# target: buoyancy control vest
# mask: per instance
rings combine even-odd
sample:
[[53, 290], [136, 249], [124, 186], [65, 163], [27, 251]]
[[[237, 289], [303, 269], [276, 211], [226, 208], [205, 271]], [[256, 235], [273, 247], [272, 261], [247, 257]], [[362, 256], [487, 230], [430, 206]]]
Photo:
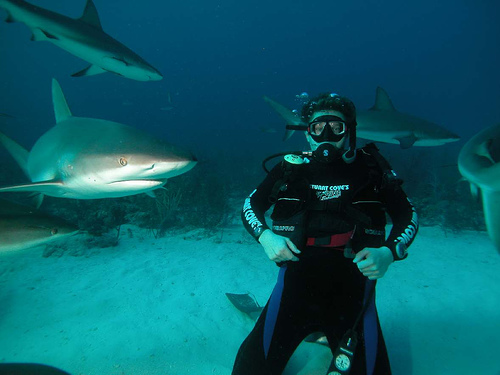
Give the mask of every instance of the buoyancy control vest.
[[[358, 156], [366, 167], [367, 174], [363, 184], [359, 184], [357, 191], [339, 193], [337, 199], [314, 199], [307, 171], [309, 161], [306, 157], [294, 155], [286, 155], [280, 166], [283, 171], [282, 178], [276, 181], [269, 198], [274, 207], [271, 215], [273, 232], [280, 235], [290, 238], [299, 249], [303, 249], [307, 246], [326, 246], [342, 248], [346, 245], [352, 248], [354, 253], [365, 247], [379, 247], [383, 245], [385, 238], [385, 214], [381, 207], [364, 210], [366, 206], [377, 205], [377, 202], [371, 201], [364, 205], [359, 203], [367, 203], [362, 201], [354, 201], [358, 191], [372, 184], [376, 190], [388, 184], [401, 184], [387, 161], [380, 154], [375, 144], [371, 143], [359, 150]], [[351, 168], [355, 166], [351, 164], [346, 168]], [[337, 194], [333, 191], [328, 194]]]

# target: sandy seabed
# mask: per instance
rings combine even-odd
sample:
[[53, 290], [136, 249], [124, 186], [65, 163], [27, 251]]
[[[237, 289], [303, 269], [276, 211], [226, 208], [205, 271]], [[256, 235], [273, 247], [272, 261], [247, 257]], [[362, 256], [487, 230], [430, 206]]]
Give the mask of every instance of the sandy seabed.
[[[278, 270], [267, 258], [260, 246], [239, 226], [228, 228], [211, 238], [198, 231], [155, 239], [149, 231], [132, 226], [122, 228], [118, 246], [110, 248], [95, 248], [44, 257], [42, 247], [0, 256], [0, 362], [38, 362], [58, 367], [75, 375], [125, 375], [230, 374], [236, 351], [253, 326], [251, 319], [235, 309], [226, 298], [225, 292], [253, 294], [261, 304], [265, 303], [274, 285]], [[378, 285], [377, 301], [380, 318], [395, 375], [439, 375], [500, 374], [500, 257], [484, 232], [450, 233], [434, 227], [423, 227], [411, 249], [411, 255], [406, 261], [394, 263]], [[289, 364], [285, 374], [325, 374], [331, 358], [328, 348], [315, 344], [303, 343]], [[66, 243], [72, 248], [80, 246], [77, 236]]]

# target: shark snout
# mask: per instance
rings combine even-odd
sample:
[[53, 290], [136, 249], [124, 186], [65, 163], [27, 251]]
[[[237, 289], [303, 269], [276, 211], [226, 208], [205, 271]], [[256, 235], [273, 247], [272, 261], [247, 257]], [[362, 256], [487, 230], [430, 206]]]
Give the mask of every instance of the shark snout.
[[152, 161], [152, 163], [144, 167], [143, 172], [139, 174], [142, 178], [146, 177], [153, 178], [167, 178], [181, 174], [182, 174], [190, 170], [196, 165], [197, 161], [196, 157], [190, 153], [187, 152], [182, 155], [178, 155], [170, 158], [166, 158], [162, 160], [158, 160]]
[[163, 79], [163, 75], [155, 68], [151, 66], [147, 74], [149, 81], [158, 81]]
[[148, 75], [150, 81], [158, 81], [163, 79], [163, 78], [162, 74], [158, 72], [159, 73], [153, 74]]

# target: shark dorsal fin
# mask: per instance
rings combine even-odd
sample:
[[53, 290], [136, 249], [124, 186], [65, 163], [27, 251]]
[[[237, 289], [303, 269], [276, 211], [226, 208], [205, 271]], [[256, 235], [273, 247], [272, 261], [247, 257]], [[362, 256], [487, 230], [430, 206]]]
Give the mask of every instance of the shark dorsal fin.
[[68, 106], [62, 90], [57, 80], [53, 79], [52, 82], [52, 92], [54, 111], [55, 115], [56, 123], [57, 124], [67, 119], [72, 116], [72, 114]]
[[381, 111], [381, 110], [388, 111], [396, 111], [395, 107], [393, 106], [392, 102], [387, 93], [383, 88], [379, 87], [377, 87], [376, 92], [376, 97], [374, 106], [370, 109]]
[[91, 25], [101, 30], [102, 30], [102, 28], [99, 16], [96, 8], [92, 0], [87, 0], [87, 2], [86, 6], [82, 15], [79, 19], [81, 21]]

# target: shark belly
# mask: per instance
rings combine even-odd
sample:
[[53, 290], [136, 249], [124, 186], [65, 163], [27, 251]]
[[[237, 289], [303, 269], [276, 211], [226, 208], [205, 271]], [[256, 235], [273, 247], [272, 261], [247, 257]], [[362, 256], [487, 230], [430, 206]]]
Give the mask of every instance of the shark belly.
[[62, 187], [56, 190], [48, 192], [45, 194], [62, 198], [83, 199], [93, 199], [116, 198], [150, 192], [165, 185], [166, 181], [158, 180], [139, 180], [119, 181], [108, 183], [102, 183], [89, 177], [86, 182], [69, 180], [63, 182]]

